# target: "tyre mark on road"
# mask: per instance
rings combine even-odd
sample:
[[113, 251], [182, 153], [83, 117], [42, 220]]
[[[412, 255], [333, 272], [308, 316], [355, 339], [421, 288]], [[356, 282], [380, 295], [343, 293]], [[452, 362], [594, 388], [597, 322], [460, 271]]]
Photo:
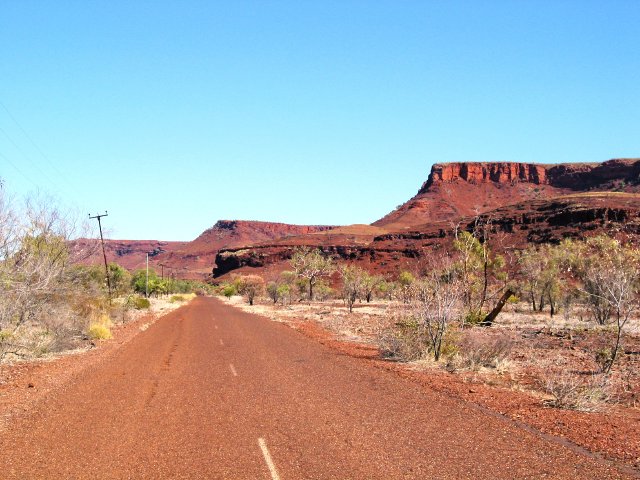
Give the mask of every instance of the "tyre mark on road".
[[145, 408], [149, 407], [155, 396], [156, 396], [159, 384], [158, 378], [154, 379], [148, 393], [144, 403], [145, 407]]
[[[168, 352], [163, 358], [161, 367], [159, 373], [165, 372], [169, 370], [172, 364], [175, 353], [180, 344], [183, 332], [183, 318], [178, 318], [178, 327], [176, 336]], [[159, 376], [157, 373], [153, 378], [153, 379], [146, 395], [144, 404], [145, 408], [149, 407], [156, 395], [159, 387]]]
[[165, 371], [169, 369], [172, 363], [173, 357], [177, 348], [180, 343], [183, 331], [183, 320], [181, 317], [178, 322], [178, 329], [176, 337], [167, 355], [165, 356], [163, 364], [164, 364], [163, 369]]

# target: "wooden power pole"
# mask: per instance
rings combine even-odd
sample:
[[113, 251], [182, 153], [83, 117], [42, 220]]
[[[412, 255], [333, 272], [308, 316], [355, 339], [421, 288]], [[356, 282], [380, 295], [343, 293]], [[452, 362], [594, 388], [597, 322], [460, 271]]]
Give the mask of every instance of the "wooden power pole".
[[108, 216], [106, 209], [104, 214], [97, 214], [94, 216], [89, 215], [89, 219], [96, 219], [98, 220], [100, 236], [102, 247], [104, 262], [106, 278], [108, 287], [109, 300], [111, 300], [111, 291], [110, 278], [108, 270], [107, 260], [102, 230], [101, 227], [101, 218]]

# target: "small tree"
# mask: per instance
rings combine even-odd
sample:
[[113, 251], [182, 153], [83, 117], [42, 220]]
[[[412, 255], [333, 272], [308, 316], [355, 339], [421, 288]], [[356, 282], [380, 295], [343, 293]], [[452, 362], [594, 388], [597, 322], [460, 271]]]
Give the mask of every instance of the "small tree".
[[264, 288], [264, 281], [261, 276], [255, 275], [246, 275], [238, 278], [238, 292], [246, 298], [249, 304], [249, 305], [253, 305], [256, 297], [261, 294]]
[[640, 252], [636, 249], [622, 245], [618, 240], [602, 235], [585, 241], [581, 257], [574, 259], [575, 273], [581, 284], [581, 288], [592, 301], [590, 306], [595, 310], [594, 305], [598, 305], [598, 309], [606, 308], [615, 319], [615, 340], [610, 352], [609, 358], [604, 361], [604, 372], [609, 373], [618, 355], [622, 341], [623, 330], [632, 314], [638, 309], [640, 285]]
[[277, 303], [280, 297], [279, 286], [276, 282], [272, 281], [268, 283], [266, 287], [266, 291], [268, 296], [273, 302], [275, 304]]
[[330, 274], [334, 269], [334, 263], [331, 258], [323, 255], [320, 249], [312, 249], [308, 247], [300, 247], [295, 250], [291, 259], [291, 265], [297, 276], [304, 280], [308, 288], [309, 300], [312, 301], [314, 297], [314, 287], [318, 280]]
[[335, 293], [334, 289], [329, 285], [330, 284], [321, 278], [316, 284], [314, 291], [314, 296], [318, 301], [322, 302], [333, 297]]
[[609, 322], [612, 314], [612, 305], [607, 299], [607, 284], [610, 280], [610, 265], [603, 269], [605, 260], [611, 259], [611, 255], [616, 253], [620, 248], [619, 242], [606, 236], [602, 235], [583, 242], [575, 242], [568, 239], [559, 246], [567, 253], [565, 262], [567, 270], [580, 282], [579, 288], [585, 296], [588, 310], [597, 324], [604, 325]]
[[520, 253], [518, 257], [519, 272], [522, 279], [520, 283], [522, 291], [528, 298], [534, 311], [542, 311], [547, 301], [549, 305], [551, 317], [557, 312], [559, 300], [563, 292], [563, 284], [560, 269], [565, 257], [563, 248], [548, 245], [537, 247], [531, 246]]
[[149, 269], [147, 282], [147, 273], [146, 269], [140, 269], [135, 271], [131, 278], [131, 286], [136, 293], [143, 294], [148, 292], [149, 296], [158, 293], [158, 288], [160, 284], [160, 280], [155, 270], [153, 269]]
[[411, 309], [421, 331], [425, 333], [429, 344], [429, 349], [433, 355], [435, 361], [439, 361], [442, 353], [443, 342], [451, 324], [459, 315], [460, 305], [463, 295], [462, 283], [459, 278], [453, 271], [451, 263], [448, 259], [443, 259], [441, 265], [436, 265], [427, 272], [426, 276], [415, 282], [414, 286], [415, 294], [412, 301]]
[[353, 306], [363, 290], [367, 273], [360, 268], [354, 265], [343, 265], [338, 268], [342, 281], [342, 296], [344, 301], [347, 306], [350, 313], [352, 312]]
[[378, 291], [383, 284], [384, 281], [382, 277], [370, 274], [369, 272], [363, 271], [362, 294], [367, 303], [370, 303], [373, 297], [374, 292]]
[[221, 286], [221, 287], [220, 291], [224, 297], [228, 298], [228, 299], [237, 294], [237, 290], [235, 285], [231, 283], [226, 283]]
[[[472, 231], [455, 231], [454, 249], [457, 254], [457, 261], [455, 265], [456, 274], [462, 290], [462, 298], [467, 320], [485, 325], [491, 325], [493, 321], [512, 292], [507, 285], [507, 277], [504, 257], [493, 253], [489, 244], [491, 229], [491, 220], [477, 217], [474, 224]], [[488, 302], [494, 301], [500, 296], [498, 302], [487, 316], [485, 309]]]
[[282, 305], [284, 305], [287, 303], [291, 303], [291, 289], [290, 285], [286, 284], [282, 284], [277, 287], [277, 295]]
[[401, 271], [398, 277], [397, 282], [399, 286], [404, 304], [408, 304], [411, 297], [411, 288], [415, 281], [415, 277], [411, 272], [407, 271]]
[[112, 262], [108, 264], [108, 269], [110, 281], [113, 290], [115, 294], [123, 294], [130, 290], [131, 274], [123, 267], [116, 263]]

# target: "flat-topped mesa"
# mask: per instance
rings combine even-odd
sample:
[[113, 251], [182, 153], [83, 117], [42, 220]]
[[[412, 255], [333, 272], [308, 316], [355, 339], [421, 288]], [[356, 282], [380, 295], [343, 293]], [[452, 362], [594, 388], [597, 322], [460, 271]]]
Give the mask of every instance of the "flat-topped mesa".
[[218, 220], [215, 225], [204, 232], [201, 236], [209, 234], [213, 232], [222, 232], [226, 231], [233, 232], [239, 231], [250, 232], [260, 232], [269, 236], [306, 234], [311, 233], [318, 232], [335, 228], [335, 226], [317, 225], [298, 225], [273, 222], [246, 220]]
[[547, 184], [546, 166], [542, 165], [511, 162], [481, 162], [461, 162], [458, 163], [434, 164], [427, 180], [418, 193], [422, 193], [435, 184], [453, 182], [459, 179], [474, 184], [489, 183], [512, 183], [516, 181], [520, 181], [538, 184]]
[[420, 189], [418, 194], [427, 192], [434, 186], [441, 184], [462, 181], [477, 185], [486, 183], [503, 184], [510, 184], [521, 182], [580, 190], [587, 189], [614, 180], [621, 180], [637, 182], [640, 171], [640, 159], [634, 158], [614, 159], [602, 163], [558, 164], [554, 165], [512, 162], [465, 162], [438, 164], [434, 164], [427, 180]]

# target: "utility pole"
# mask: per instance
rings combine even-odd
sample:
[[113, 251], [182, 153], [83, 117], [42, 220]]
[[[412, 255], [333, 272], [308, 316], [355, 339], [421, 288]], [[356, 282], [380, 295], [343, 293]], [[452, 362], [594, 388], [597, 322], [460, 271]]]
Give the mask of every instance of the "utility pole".
[[106, 209], [104, 214], [97, 214], [94, 216], [89, 215], [89, 219], [96, 219], [98, 220], [100, 236], [102, 247], [104, 262], [106, 278], [108, 287], [109, 301], [111, 301], [111, 292], [110, 277], [109, 277], [107, 261], [103, 235], [101, 227], [101, 218], [108, 216]]

